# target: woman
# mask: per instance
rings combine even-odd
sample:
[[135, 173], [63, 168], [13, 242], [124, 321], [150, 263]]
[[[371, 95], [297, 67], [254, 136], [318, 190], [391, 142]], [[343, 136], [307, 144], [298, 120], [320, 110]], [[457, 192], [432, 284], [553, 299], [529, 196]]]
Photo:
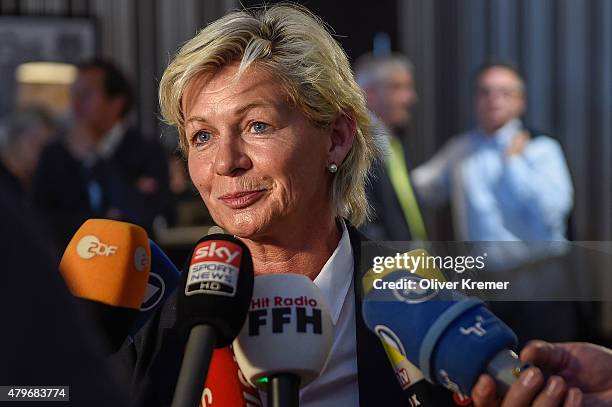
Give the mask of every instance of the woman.
[[[167, 122], [178, 129], [181, 147], [187, 157], [190, 176], [216, 223], [245, 242], [252, 254], [255, 273], [301, 273], [315, 281], [330, 304], [335, 335], [330, 359], [320, 378], [301, 391], [301, 405], [357, 406], [379, 405], [382, 397], [386, 406], [407, 405], [378, 339], [365, 328], [360, 311], [358, 263], [361, 237], [352, 226], [361, 224], [367, 217], [368, 207], [364, 188], [370, 164], [379, 153], [375, 139], [369, 131], [370, 124], [363, 95], [354, 80], [346, 55], [317, 18], [299, 6], [281, 5], [254, 11], [235, 12], [215, 21], [184, 45], [167, 68], [160, 82], [160, 100], [162, 113]], [[147, 404], [164, 404], [171, 398], [181, 349], [173, 339], [174, 304], [170, 300], [137, 339], [131, 350], [136, 356], [135, 381]], [[445, 389], [433, 391], [447, 394]]]

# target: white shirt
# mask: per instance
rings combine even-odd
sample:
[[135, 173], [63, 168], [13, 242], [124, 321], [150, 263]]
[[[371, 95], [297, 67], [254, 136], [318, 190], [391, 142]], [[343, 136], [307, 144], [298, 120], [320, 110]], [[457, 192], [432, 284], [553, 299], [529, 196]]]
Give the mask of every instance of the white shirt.
[[[100, 159], [109, 159], [114, 153], [123, 139], [126, 127], [122, 122], [118, 122], [108, 131], [97, 145], [95, 150], [85, 157], [83, 163], [85, 167], [90, 168], [94, 166]], [[90, 178], [87, 183], [87, 190], [89, 199], [90, 207], [93, 211], [97, 213], [102, 209], [103, 193], [102, 188], [98, 182]]]
[[118, 122], [108, 131], [98, 143], [94, 151], [85, 158], [84, 163], [87, 167], [91, 167], [95, 165], [99, 159], [109, 159], [115, 152], [124, 137], [127, 128], [123, 122]]
[[[316, 407], [359, 406], [357, 371], [356, 326], [355, 313], [355, 299], [353, 279], [354, 264], [353, 253], [346, 225], [342, 220], [342, 236], [337, 247], [314, 281], [329, 305], [334, 332], [334, 337], [329, 359], [320, 376], [300, 391], [300, 407]], [[260, 392], [262, 406], [267, 404], [266, 393]]]
[[126, 129], [126, 127], [123, 122], [119, 122], [114, 125], [104, 137], [98, 144], [96, 150], [97, 154], [102, 158], [107, 159], [111, 157], [114, 153], [123, 139]]

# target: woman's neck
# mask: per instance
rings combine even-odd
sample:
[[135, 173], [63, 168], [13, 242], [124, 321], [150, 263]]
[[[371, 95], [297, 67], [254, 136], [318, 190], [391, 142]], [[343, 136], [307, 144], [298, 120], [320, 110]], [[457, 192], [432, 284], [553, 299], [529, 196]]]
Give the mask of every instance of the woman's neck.
[[242, 239], [249, 249], [253, 259], [253, 264], [256, 275], [280, 273], [294, 273], [304, 275], [313, 280], [317, 277], [323, 267], [338, 245], [342, 230], [334, 220], [322, 228], [306, 227], [305, 229], [288, 232], [281, 237], [267, 237], [255, 240]]

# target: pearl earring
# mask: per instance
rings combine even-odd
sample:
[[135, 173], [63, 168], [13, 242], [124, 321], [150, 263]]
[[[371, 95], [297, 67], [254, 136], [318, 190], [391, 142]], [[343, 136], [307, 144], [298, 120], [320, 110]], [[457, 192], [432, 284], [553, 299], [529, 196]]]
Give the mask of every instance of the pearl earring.
[[334, 163], [332, 163], [328, 165], [328, 171], [331, 173], [336, 173], [338, 169], [338, 166]]

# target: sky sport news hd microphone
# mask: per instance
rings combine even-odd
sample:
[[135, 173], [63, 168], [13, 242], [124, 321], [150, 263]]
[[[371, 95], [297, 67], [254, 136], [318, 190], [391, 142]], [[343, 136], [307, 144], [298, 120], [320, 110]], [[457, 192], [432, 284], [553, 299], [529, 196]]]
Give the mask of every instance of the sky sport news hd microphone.
[[151, 256], [151, 264], [149, 276], [143, 300], [139, 312], [129, 330], [129, 335], [131, 339], [142, 327], [149, 319], [156, 309], [160, 307], [173, 292], [180, 280], [180, 273], [174, 264], [155, 242], [149, 239], [149, 244]]
[[177, 299], [177, 326], [188, 338], [172, 403], [172, 407], [198, 407], [202, 394], [202, 385], [206, 380], [214, 347], [221, 348], [228, 346], [238, 334], [245, 320], [252, 295], [254, 275], [251, 255], [246, 245], [232, 236], [223, 234], [214, 234], [203, 237], [196, 245], [191, 254], [188, 269], [183, 271]]
[[233, 344], [234, 353], [239, 366], [249, 383], [267, 392], [267, 406], [272, 407], [290, 407], [299, 405], [299, 389], [309, 384], [319, 376], [328, 359], [333, 340], [333, 330], [329, 308], [316, 285], [305, 276], [294, 274], [274, 274], [255, 277], [255, 285], [246, 323]]
[[128, 335], [129, 329], [138, 313], [144, 297], [150, 270], [150, 250], [147, 234], [143, 228], [129, 223], [103, 219], [88, 219], [77, 231], [66, 248], [60, 263], [60, 271], [70, 290], [81, 306], [87, 310], [104, 337], [111, 353], [117, 351]]
[[[396, 338], [390, 336], [382, 329], [377, 334], [379, 338], [405, 397], [410, 407], [433, 407], [453, 405], [462, 406], [468, 406], [473, 403], [469, 397], [457, 391], [442, 392], [433, 387], [434, 385], [427, 381], [422, 373], [413, 363], [408, 360], [403, 347]], [[373, 287], [375, 279], [380, 279], [393, 272], [398, 271], [396, 267], [385, 267], [381, 272], [375, 273], [371, 267], [362, 279], [363, 295], [366, 296]], [[435, 267], [419, 267], [413, 274], [418, 277], [437, 280], [443, 282], [448, 281], [443, 273]], [[423, 257], [428, 253], [422, 249], [416, 249], [406, 253], [406, 256]], [[407, 276], [413, 275], [407, 270], [403, 270]]]
[[[408, 359], [418, 367], [428, 381], [442, 385], [451, 390], [466, 395], [470, 394], [473, 386], [481, 373], [488, 373], [495, 379], [499, 393], [502, 397], [526, 367], [518, 358], [515, 352], [518, 340], [510, 328], [501, 321], [478, 299], [465, 297], [461, 293], [451, 290], [428, 289], [419, 282], [427, 278], [412, 274], [407, 275], [407, 270], [397, 270], [383, 276], [381, 282], [394, 283], [400, 287], [382, 289], [370, 288], [364, 298], [362, 311], [366, 326], [379, 336], [395, 342]], [[377, 277], [366, 283], [371, 284]]]

